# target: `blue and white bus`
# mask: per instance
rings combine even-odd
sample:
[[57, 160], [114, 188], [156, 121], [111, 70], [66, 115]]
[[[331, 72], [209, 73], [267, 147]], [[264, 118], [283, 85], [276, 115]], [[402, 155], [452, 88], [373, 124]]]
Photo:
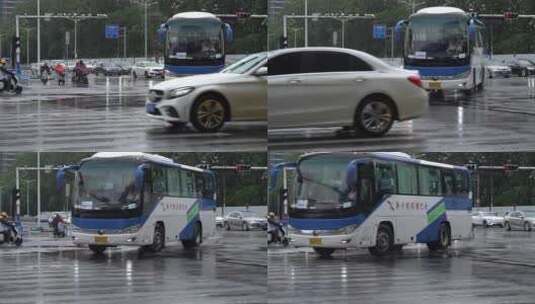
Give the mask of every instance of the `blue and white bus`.
[[160, 39], [164, 45], [164, 57], [165, 69], [172, 74], [177, 75], [191, 75], [212, 73], [216, 73], [223, 69], [225, 65], [226, 55], [225, 47], [227, 43], [231, 43], [233, 38], [233, 32], [230, 25], [224, 22], [214, 14], [202, 12], [185, 12], [174, 15], [166, 23], [161, 25], [159, 31]]
[[414, 159], [407, 155], [399, 153], [314, 153], [302, 156], [296, 164], [296, 172], [293, 184], [294, 193], [288, 202], [289, 224], [288, 230], [291, 243], [297, 247], [311, 247], [322, 256], [330, 256], [335, 250], [353, 247], [358, 248], [368, 248], [373, 255], [383, 256], [409, 243], [426, 243], [430, 250], [447, 249], [453, 240], [467, 239], [472, 236], [471, 220], [472, 198], [469, 171], [462, 167]]
[[475, 15], [454, 7], [428, 7], [420, 10], [413, 14], [406, 20], [399, 21], [396, 27], [396, 33], [399, 41], [404, 35], [403, 64], [405, 69], [417, 70], [422, 78], [424, 88], [430, 91], [459, 90], [468, 93], [484, 87], [485, 75], [486, 34], [484, 25]]
[[161, 250], [169, 243], [180, 241], [186, 249], [200, 245], [204, 239], [214, 235], [216, 227], [215, 177], [212, 172], [176, 163], [165, 157], [142, 153], [110, 153], [102, 152], [81, 161], [80, 165], [62, 168], [57, 175], [58, 188], [65, 184], [65, 172], [70, 171], [74, 172], [74, 179], [71, 196], [72, 206], [72, 222], [73, 240], [75, 244], [87, 245], [94, 253], [101, 253], [108, 247], [124, 245], [139, 246], [154, 253]]

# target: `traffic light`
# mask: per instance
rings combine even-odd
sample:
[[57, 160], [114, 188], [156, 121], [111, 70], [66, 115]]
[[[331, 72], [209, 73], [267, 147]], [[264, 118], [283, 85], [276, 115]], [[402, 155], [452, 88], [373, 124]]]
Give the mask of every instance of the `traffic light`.
[[280, 48], [283, 49], [288, 48], [288, 37], [282, 36], [280, 38]]
[[236, 165], [235, 169], [237, 173], [240, 173], [251, 170], [251, 166], [249, 165], [243, 164], [239, 164], [237, 165]]
[[236, 11], [236, 16], [241, 19], [242, 18], [248, 18], [252, 15], [250, 14], [252, 13], [243, 11], [238, 11], [237, 13]]
[[517, 18], [519, 14], [517, 13], [511, 12], [509, 11], [504, 13], [504, 18], [509, 20], [512, 19]]
[[514, 171], [518, 169], [520, 165], [512, 164], [509, 163], [504, 165], [504, 170], [507, 171]]
[[471, 163], [467, 164], [465, 166], [468, 170], [472, 171], [476, 171], [478, 167], [477, 164]]
[[21, 194], [20, 189], [14, 188], [13, 189], [12, 193], [13, 199], [13, 200], [17, 200], [21, 198]]

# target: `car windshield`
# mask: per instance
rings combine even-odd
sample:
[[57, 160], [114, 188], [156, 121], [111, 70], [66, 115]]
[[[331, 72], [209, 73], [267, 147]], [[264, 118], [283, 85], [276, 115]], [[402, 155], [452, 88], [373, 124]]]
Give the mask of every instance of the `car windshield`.
[[267, 59], [267, 53], [256, 53], [258, 54], [251, 55], [244, 58], [222, 70], [221, 73], [226, 73], [243, 74], [248, 72], [259, 64]]
[[167, 41], [166, 49], [168, 57], [174, 59], [204, 60], [211, 59], [218, 59], [223, 57], [223, 50], [222, 29], [221, 22], [217, 19], [177, 19], [168, 22]]
[[355, 186], [348, 185], [346, 180], [348, 169], [351, 165], [351, 161], [347, 157], [331, 156], [317, 156], [302, 160], [299, 165], [298, 170], [297, 183], [298, 181], [296, 199], [290, 207], [296, 209], [323, 210], [337, 210], [355, 207], [357, 194]]
[[254, 218], [258, 217], [254, 212], [246, 211], [245, 212], [241, 212], [241, 215], [245, 218]]
[[135, 175], [136, 163], [131, 161], [105, 160], [91, 160], [84, 163], [76, 176], [74, 210], [96, 211], [117, 210], [127, 211], [136, 209], [140, 207], [140, 193], [135, 186]]
[[467, 26], [466, 21], [462, 16], [448, 15], [441, 16], [417, 16], [412, 18], [407, 33], [407, 43], [408, 57], [415, 59], [425, 59], [430, 60], [440, 58], [456, 58], [463, 59], [467, 57], [468, 43]]

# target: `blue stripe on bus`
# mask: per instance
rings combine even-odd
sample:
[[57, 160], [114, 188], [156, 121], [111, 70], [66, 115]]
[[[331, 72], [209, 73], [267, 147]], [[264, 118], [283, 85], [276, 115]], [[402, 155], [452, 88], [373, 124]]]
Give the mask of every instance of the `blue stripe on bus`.
[[461, 74], [471, 70], [470, 65], [454, 67], [422, 67], [406, 65], [404, 68], [408, 70], [417, 70], [421, 76], [427, 77], [440, 76], [453, 76]]
[[416, 235], [416, 242], [419, 243], [426, 243], [435, 241], [439, 240], [439, 234], [440, 226], [442, 222], [447, 221], [447, 213], [445, 213], [439, 217], [432, 223], [428, 225], [420, 232]]
[[289, 218], [289, 225], [296, 229], [303, 230], [334, 230], [342, 228], [350, 225], [363, 223], [366, 218], [363, 213], [358, 215], [351, 217], [335, 219], [314, 219], [306, 218], [308, 219], [294, 218]]
[[73, 217], [73, 224], [78, 227], [84, 229], [89, 229], [94, 230], [98, 229], [119, 230], [127, 228], [135, 225], [142, 224], [146, 221], [146, 217], [138, 217], [126, 219], [105, 219], [85, 218], [81, 218]]
[[224, 65], [208, 66], [183, 66], [165, 65], [165, 69], [173, 74], [178, 75], [190, 75], [205, 74], [216, 73], [220, 71], [224, 68]]
[[199, 222], [201, 220], [200, 219], [199, 215], [196, 215], [191, 221], [187, 223], [187, 224], [180, 233], [179, 236], [179, 240], [193, 240], [195, 239], [194, 228], [195, 223]]

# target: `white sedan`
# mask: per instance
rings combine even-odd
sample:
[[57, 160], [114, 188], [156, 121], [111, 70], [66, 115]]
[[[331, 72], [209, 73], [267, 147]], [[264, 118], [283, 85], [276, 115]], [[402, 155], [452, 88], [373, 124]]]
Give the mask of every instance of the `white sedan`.
[[131, 73], [133, 78], [141, 77], [142, 76], [146, 78], [152, 78], [156, 77], [161, 78], [165, 78], [165, 72], [164, 65], [154, 62], [147, 61], [143, 61], [137, 63], [133, 65], [131, 69]]
[[268, 66], [269, 70], [268, 84], [269, 124], [270, 129], [302, 128], [311, 127], [333, 127], [354, 128], [372, 136], [381, 136], [389, 131], [396, 120], [401, 121], [419, 117], [425, 113], [428, 107], [428, 94], [422, 87], [421, 79], [417, 72], [400, 69], [388, 65], [377, 58], [363, 52], [339, 48], [310, 47], [279, 50], [270, 53]]
[[490, 227], [495, 226], [504, 227], [504, 217], [498, 216], [497, 212], [477, 212], [472, 215], [472, 222], [473, 226], [479, 226]]
[[146, 107], [147, 115], [152, 118], [161, 120], [176, 126], [184, 125], [190, 122], [199, 132], [216, 132], [222, 128], [227, 121], [265, 121], [266, 117], [267, 67], [267, 53], [258, 53], [247, 57], [231, 65], [219, 73], [178, 78], [159, 83], [150, 89]]

